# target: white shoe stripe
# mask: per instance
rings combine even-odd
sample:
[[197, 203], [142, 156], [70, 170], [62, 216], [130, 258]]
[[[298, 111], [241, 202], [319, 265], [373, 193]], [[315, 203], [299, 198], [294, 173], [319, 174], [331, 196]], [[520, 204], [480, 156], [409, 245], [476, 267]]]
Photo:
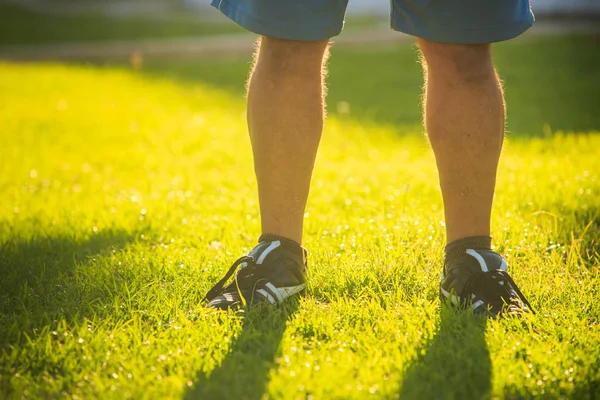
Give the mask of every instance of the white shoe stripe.
[[475, 258], [476, 258], [480, 265], [483, 272], [488, 272], [489, 270], [487, 265], [485, 261], [482, 256], [473, 249], [467, 249], [466, 252], [468, 254]]
[[502, 270], [506, 271], [508, 266], [506, 260], [503, 258], [502, 257], [502, 262], [500, 268]]
[[478, 301], [472, 304], [472, 309], [474, 310], [476, 309], [483, 304], [484, 304], [484, 301], [480, 300], [478, 300]]
[[225, 299], [225, 300], [229, 302], [233, 302], [234, 301], [233, 296], [229, 293], [223, 293], [222, 295]]
[[256, 291], [264, 296], [271, 304], [275, 304], [275, 300], [268, 292], [263, 289], [260, 289]]
[[[277, 302], [282, 302], [286, 299], [300, 292], [306, 288], [306, 284], [297, 285], [297, 286], [286, 287], [282, 287], [278, 288], [268, 282], [267, 287], [277, 298]], [[257, 291], [264, 295], [266, 294], [273, 298], [269, 293], [269, 292], [264, 289], [261, 289]]]
[[271, 283], [269, 282], [268, 281], [265, 285], [270, 291], [272, 293], [276, 296], [278, 301], [281, 302], [284, 300], [284, 299], [281, 292]]
[[277, 290], [281, 295], [283, 299], [285, 299], [294, 295], [300, 292], [305, 289], [306, 285], [307, 284], [303, 284], [299, 285], [290, 287], [285, 287], [277, 288]]
[[[443, 295], [448, 299], [455, 305], [458, 306], [460, 305], [460, 301], [459, 297], [453, 294], [451, 294], [447, 291], [440, 287], [440, 289]], [[483, 304], [484, 304], [484, 301], [480, 300], [479, 300], [474, 303], [471, 306], [473, 310], [477, 309], [477, 308]], [[472, 295], [472, 298], [476, 296]]]
[[452, 294], [452, 295], [442, 287], [440, 287], [442, 294], [454, 304], [457, 306], [461, 305], [460, 304], [460, 300], [457, 295]]
[[265, 259], [270, 252], [281, 245], [281, 241], [273, 241], [261, 254], [258, 259], [257, 258], [256, 264], [262, 264]]

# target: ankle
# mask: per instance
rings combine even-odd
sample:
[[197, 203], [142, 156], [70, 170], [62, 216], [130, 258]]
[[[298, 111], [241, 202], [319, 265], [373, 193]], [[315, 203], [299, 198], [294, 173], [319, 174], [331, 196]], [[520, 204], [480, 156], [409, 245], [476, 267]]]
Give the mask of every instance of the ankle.
[[445, 247], [444, 264], [448, 264], [448, 262], [460, 257], [465, 254], [468, 249], [484, 251], [491, 251], [491, 242], [492, 238], [489, 236], [471, 236], [469, 237], [465, 237], [448, 243]]
[[296, 253], [305, 255], [307, 251], [301, 245], [301, 244], [294, 240], [278, 235], [268, 233], [264, 233], [259, 236], [258, 243], [267, 242], [279, 241], [282, 247]]

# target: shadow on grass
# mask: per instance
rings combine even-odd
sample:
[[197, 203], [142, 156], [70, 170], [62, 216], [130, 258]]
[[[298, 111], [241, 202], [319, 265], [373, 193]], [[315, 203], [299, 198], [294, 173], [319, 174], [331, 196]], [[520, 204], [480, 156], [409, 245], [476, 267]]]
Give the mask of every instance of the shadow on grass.
[[454, 310], [449, 306], [443, 304], [440, 311], [440, 320], [438, 329], [432, 338], [423, 346], [417, 358], [408, 368], [404, 375], [399, 398], [404, 399], [482, 399], [490, 397], [491, 389], [491, 360], [485, 339], [486, 319], [475, 316], [471, 313]]
[[258, 400], [262, 398], [268, 385], [270, 371], [276, 364], [276, 359], [280, 352], [280, 343], [285, 332], [287, 322], [291, 319], [298, 307], [298, 299], [291, 299], [286, 304], [279, 308], [263, 310], [251, 310], [243, 316], [243, 327], [221, 365], [208, 374], [199, 373], [195, 385], [186, 392], [184, 399], [188, 400], [231, 399]]
[[91, 304], [107, 295], [100, 282], [87, 280], [75, 272], [81, 265], [91, 268], [94, 257], [107, 254], [114, 250], [120, 249], [133, 240], [134, 234], [120, 230], [104, 230], [86, 237], [68, 236], [40, 236], [29, 239], [12, 238], [0, 244], [0, 350], [6, 346], [18, 342], [24, 333], [52, 324], [61, 319], [72, 320], [86, 317], [91, 310]]

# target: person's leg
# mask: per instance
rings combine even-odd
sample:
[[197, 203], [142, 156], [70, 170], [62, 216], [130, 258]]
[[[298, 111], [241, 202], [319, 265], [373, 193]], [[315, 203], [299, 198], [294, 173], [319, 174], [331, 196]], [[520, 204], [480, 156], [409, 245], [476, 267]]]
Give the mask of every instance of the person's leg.
[[419, 44], [422, 52], [425, 77], [424, 120], [427, 133], [436, 157], [444, 203], [448, 243], [467, 237], [490, 236], [490, 220], [497, 168], [504, 135], [505, 112], [502, 87], [494, 68], [489, 44], [466, 45], [441, 43], [420, 39]]
[[442, 297], [458, 305], [468, 305], [477, 313], [484, 312], [496, 313], [531, 311], [531, 306], [507, 272], [507, 264], [503, 257], [491, 250], [490, 222], [497, 168], [504, 136], [505, 110], [501, 84], [494, 68], [489, 44], [447, 44], [420, 39], [425, 77], [424, 122], [436, 159], [444, 203], [448, 244], [445, 249], [444, 271], [440, 288]]
[[490, 43], [511, 39], [526, 31], [533, 24], [534, 18], [527, 0], [447, 0], [433, 4], [402, 0], [392, 0], [392, 28], [416, 36], [422, 51], [425, 76], [424, 121], [436, 158], [443, 197], [448, 242], [444, 250], [444, 265], [440, 287], [441, 298], [459, 306], [470, 307], [476, 313], [489, 312], [493, 314], [531, 310], [530, 305], [508, 273], [506, 260], [491, 249], [490, 222], [497, 170], [504, 134], [505, 111], [501, 84], [493, 67]]
[[239, 25], [261, 36], [248, 84], [248, 124], [254, 158], [254, 164], [258, 185], [262, 231], [257, 245], [244, 256], [235, 261], [223, 278], [207, 293], [208, 307], [224, 309], [261, 304], [278, 304], [306, 289], [307, 251], [301, 246], [304, 215], [313, 167], [323, 127], [324, 113], [324, 67], [329, 39], [339, 34], [342, 29], [347, 0], [212, 0], [211, 4]]
[[327, 40], [312, 42], [283, 40], [263, 36], [257, 51], [255, 64], [248, 83], [248, 122], [254, 157], [254, 162], [258, 185], [262, 226], [262, 233], [278, 235], [301, 243], [304, 214], [314, 162], [322, 131], [324, 116], [324, 60], [328, 44]]
[[[254, 164], [258, 185], [262, 230], [258, 245], [246, 255], [236, 261], [225, 276], [206, 294], [209, 308], [225, 309], [262, 304], [276, 304], [303, 291], [306, 286], [306, 251], [301, 245], [304, 212], [309, 190], [311, 176], [323, 126], [324, 114], [324, 61], [329, 41], [292, 41], [263, 36], [260, 40], [248, 86], [248, 123], [254, 157]], [[239, 265], [240, 269], [229, 285], [225, 285]]]
[[[254, 163], [258, 186], [262, 226], [262, 234], [257, 245], [245, 256], [237, 260], [227, 274], [207, 293], [208, 307], [222, 309], [235, 308], [241, 305], [276, 304], [305, 290], [306, 250], [301, 247], [303, 220], [313, 167], [323, 127], [324, 113], [324, 61], [329, 40], [313, 41], [292, 41], [263, 36], [260, 41], [248, 85], [248, 123], [254, 157]], [[230, 284], [225, 286], [238, 265], [241, 268]]]

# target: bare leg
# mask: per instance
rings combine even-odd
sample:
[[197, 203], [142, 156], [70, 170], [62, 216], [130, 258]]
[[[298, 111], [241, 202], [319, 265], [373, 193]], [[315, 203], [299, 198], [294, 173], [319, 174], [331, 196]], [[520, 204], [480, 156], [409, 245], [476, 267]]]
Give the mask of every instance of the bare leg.
[[324, 116], [323, 62], [328, 43], [327, 41], [310, 42], [282, 40], [263, 36], [256, 57], [256, 62], [248, 83], [248, 122], [254, 157], [254, 162], [258, 185], [262, 226], [262, 232], [283, 236], [301, 244], [304, 214], [314, 162], [322, 131]]
[[425, 126], [436, 157], [444, 203], [448, 243], [470, 236], [490, 236], [490, 221], [497, 168], [504, 135], [505, 112], [502, 88], [493, 66], [490, 45], [460, 45], [439, 43], [420, 39], [419, 44], [424, 56], [425, 84]]

